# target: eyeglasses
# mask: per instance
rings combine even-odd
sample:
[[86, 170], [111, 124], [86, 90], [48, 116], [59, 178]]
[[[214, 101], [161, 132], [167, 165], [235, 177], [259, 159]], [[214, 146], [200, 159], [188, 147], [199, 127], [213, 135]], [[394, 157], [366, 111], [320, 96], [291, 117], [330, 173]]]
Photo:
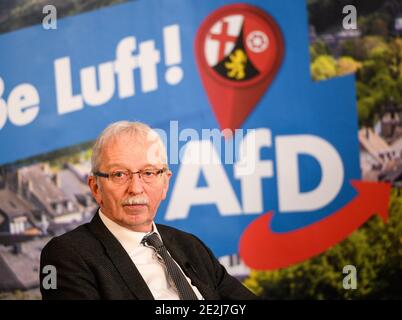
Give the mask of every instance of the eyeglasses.
[[150, 184], [156, 182], [162, 174], [167, 171], [167, 167], [162, 169], [149, 169], [139, 170], [135, 172], [128, 170], [117, 170], [110, 173], [105, 173], [97, 171], [93, 174], [100, 177], [107, 178], [114, 183], [120, 185], [126, 184], [129, 181], [131, 181], [134, 175], [138, 174], [140, 179], [144, 182]]

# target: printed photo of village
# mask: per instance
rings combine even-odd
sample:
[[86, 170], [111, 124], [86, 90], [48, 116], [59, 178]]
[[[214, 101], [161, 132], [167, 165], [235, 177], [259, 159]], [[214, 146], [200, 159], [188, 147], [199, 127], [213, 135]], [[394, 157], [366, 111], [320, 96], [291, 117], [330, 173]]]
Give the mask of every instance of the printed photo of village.
[[[251, 271], [243, 265], [237, 255], [221, 257], [221, 262], [248, 287], [259, 295], [267, 299], [402, 299], [402, 37], [402, 0], [348, 0], [306, 0], [309, 16], [310, 64], [312, 81], [324, 81], [349, 74], [355, 74], [359, 131], [361, 176], [363, 180], [389, 182], [393, 187], [388, 223], [384, 224], [378, 217], [374, 217], [345, 240], [319, 256], [289, 268], [273, 271]], [[53, 237], [64, 233], [90, 220], [98, 208], [86, 184], [89, 172], [92, 140], [82, 144], [12, 163], [0, 166], [0, 299], [41, 299], [39, 288], [39, 262], [41, 249]], [[0, 2], [0, 32], [4, 33], [40, 23], [43, 5], [51, 3], [57, 7], [59, 18], [123, 2], [110, 0], [96, 1], [69, 0], [64, 1], [18, 0]], [[354, 290], [345, 290], [342, 284], [344, 265], [354, 265], [358, 271], [358, 287]], [[345, 28], [343, 8], [348, 5], [356, 7], [357, 19], [355, 28]]]

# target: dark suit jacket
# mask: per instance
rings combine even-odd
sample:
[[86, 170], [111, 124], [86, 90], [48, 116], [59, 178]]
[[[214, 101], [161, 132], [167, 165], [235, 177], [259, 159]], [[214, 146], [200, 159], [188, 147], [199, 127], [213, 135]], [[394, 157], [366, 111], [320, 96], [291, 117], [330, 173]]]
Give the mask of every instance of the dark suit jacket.
[[[43, 299], [153, 299], [152, 294], [135, 265], [119, 242], [102, 222], [97, 213], [90, 223], [85, 224], [61, 236], [53, 238], [42, 251], [41, 258], [41, 271], [45, 265], [55, 265], [57, 272], [57, 289], [44, 289], [41, 282], [46, 275], [40, 272], [41, 291]], [[199, 290], [205, 299], [256, 299], [256, 297], [234, 278], [230, 276], [208, 248], [195, 236], [164, 225], [156, 225], [165, 245], [172, 256], [192, 282]]]

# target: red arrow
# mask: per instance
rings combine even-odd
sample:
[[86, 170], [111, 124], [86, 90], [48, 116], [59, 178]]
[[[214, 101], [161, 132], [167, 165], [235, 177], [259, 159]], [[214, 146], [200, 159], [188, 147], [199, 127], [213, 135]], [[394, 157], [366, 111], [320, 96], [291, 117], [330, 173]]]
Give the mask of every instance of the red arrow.
[[255, 220], [245, 229], [240, 240], [239, 251], [241, 257], [248, 267], [258, 270], [270, 270], [287, 267], [293, 264], [301, 262], [318, 254], [324, 251], [335, 244], [341, 241], [358, 228], [374, 214], [379, 214], [386, 224], [388, 217], [388, 209], [391, 189], [391, 185], [386, 183], [373, 182], [351, 181], [351, 183], [359, 194], [345, 206], [335, 213], [325, 218], [306, 227], [291, 232], [279, 233], [272, 232], [269, 226], [272, 219], [273, 213], [269, 212], [261, 216]]

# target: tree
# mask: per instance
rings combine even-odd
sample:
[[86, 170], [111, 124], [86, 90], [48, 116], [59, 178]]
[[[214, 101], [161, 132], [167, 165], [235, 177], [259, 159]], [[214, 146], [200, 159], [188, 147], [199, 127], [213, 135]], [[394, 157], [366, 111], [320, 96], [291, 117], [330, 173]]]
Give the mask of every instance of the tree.
[[383, 37], [387, 37], [389, 33], [389, 27], [391, 18], [388, 14], [384, 13], [379, 13], [375, 12], [371, 14], [358, 20], [358, 25], [364, 35], [377, 35]]
[[358, 100], [358, 104], [357, 102], [358, 109], [358, 113], [359, 125], [362, 126], [370, 127], [373, 121], [375, 113], [376, 100], [372, 97], [370, 96], [366, 96]]
[[402, 39], [400, 38], [395, 38], [390, 44], [390, 59], [389, 63], [390, 63], [389, 67], [391, 74], [391, 76], [395, 79], [399, 78], [400, 80], [402, 77]]
[[362, 64], [355, 60], [351, 57], [341, 57], [341, 58], [337, 60], [336, 67], [337, 71], [337, 75], [341, 76], [346, 74], [355, 73], [360, 67], [361, 69]]
[[330, 53], [329, 49], [325, 42], [321, 40], [318, 40], [316, 41], [310, 45], [310, 57], [311, 61], [314, 61], [318, 56], [323, 55], [329, 55]]
[[344, 56], [348, 56], [352, 57], [357, 60], [362, 61], [368, 58], [369, 53], [373, 48], [380, 47], [387, 47], [387, 45], [383, 38], [376, 36], [365, 36], [358, 39], [348, 40], [344, 41], [341, 46], [341, 54]]
[[336, 74], [336, 64], [335, 59], [328, 55], [321, 55], [320, 57], [319, 55], [311, 65], [311, 73], [314, 80], [322, 80], [330, 78], [335, 76]]

